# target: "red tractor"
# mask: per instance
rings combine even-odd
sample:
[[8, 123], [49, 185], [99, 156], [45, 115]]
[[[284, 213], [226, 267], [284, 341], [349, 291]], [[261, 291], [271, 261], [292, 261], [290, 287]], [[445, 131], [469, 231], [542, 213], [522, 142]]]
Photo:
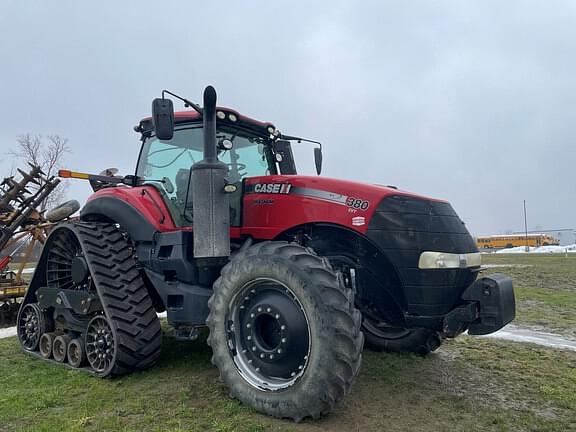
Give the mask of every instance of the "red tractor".
[[[273, 124], [253, 120], [231, 109], [217, 107], [214, 88], [205, 89], [203, 108], [166, 90], [153, 104], [153, 115], [135, 127], [143, 142], [134, 176], [92, 175], [62, 171], [61, 176], [88, 179], [95, 191], [81, 211], [80, 221], [64, 221], [55, 227], [48, 238], [18, 317], [18, 336], [24, 350], [40, 357], [84, 369], [100, 377], [116, 376], [152, 366], [160, 356], [161, 330], [157, 314], [164, 311], [178, 338], [193, 339], [207, 325], [213, 361], [233, 396], [266, 414], [298, 420], [328, 413], [349, 391], [359, 371], [364, 341], [369, 349], [426, 354], [438, 348], [444, 338], [452, 338], [467, 330], [469, 334], [487, 334], [498, 330], [515, 318], [515, 302], [511, 279], [500, 274], [477, 279], [482, 263], [474, 241], [449, 203], [384, 186], [298, 175], [291, 148], [292, 142], [307, 140], [282, 134]], [[174, 114], [172, 102], [166, 92], [194, 109]], [[323, 154], [319, 145], [314, 151], [316, 167], [320, 175]]]

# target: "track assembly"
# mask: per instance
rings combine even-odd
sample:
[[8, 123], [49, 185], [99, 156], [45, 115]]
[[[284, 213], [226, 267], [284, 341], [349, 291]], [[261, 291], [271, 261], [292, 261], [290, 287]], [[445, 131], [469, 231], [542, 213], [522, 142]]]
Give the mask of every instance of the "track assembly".
[[148, 367], [155, 363], [160, 353], [161, 336], [160, 324], [132, 255], [130, 244], [114, 224], [80, 222], [59, 224], [52, 232], [48, 238], [19, 317], [18, 335], [23, 348], [32, 354], [77, 368], [82, 368], [102, 377], [119, 375]]

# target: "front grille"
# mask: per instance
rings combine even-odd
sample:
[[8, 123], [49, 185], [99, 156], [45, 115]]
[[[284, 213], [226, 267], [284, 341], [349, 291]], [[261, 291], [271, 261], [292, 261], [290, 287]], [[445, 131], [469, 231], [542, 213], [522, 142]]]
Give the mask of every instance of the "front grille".
[[478, 252], [475, 242], [462, 222], [449, 203], [399, 195], [385, 198], [379, 205], [371, 220], [366, 234], [388, 258], [396, 268], [402, 282], [405, 299], [410, 313], [418, 315], [442, 315], [454, 308], [459, 302], [461, 294], [476, 278], [476, 273], [467, 269], [444, 269], [422, 270], [418, 269], [418, 258], [423, 251], [435, 251], [451, 253], [463, 253]]

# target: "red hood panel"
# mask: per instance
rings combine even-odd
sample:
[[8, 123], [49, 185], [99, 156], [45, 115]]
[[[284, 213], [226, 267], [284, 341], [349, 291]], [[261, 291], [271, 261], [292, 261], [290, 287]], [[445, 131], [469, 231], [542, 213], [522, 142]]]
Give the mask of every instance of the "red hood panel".
[[274, 175], [246, 179], [243, 213], [243, 225], [242, 232], [260, 238], [273, 238], [289, 228], [307, 223], [320, 222], [342, 225], [362, 233], [366, 232], [370, 219], [381, 200], [387, 196], [401, 195], [427, 199], [431, 199], [389, 187], [323, 177]]

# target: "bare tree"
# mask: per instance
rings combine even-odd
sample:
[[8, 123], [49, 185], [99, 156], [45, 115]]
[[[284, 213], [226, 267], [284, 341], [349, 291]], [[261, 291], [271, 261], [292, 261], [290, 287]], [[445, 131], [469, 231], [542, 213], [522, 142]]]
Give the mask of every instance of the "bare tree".
[[[60, 169], [66, 155], [72, 152], [68, 144], [68, 140], [57, 135], [50, 135], [46, 137], [39, 135], [24, 134], [18, 137], [16, 149], [11, 149], [9, 154], [22, 161], [30, 163], [41, 168], [48, 178], [57, 175], [58, 169]], [[40, 210], [51, 208], [61, 203], [65, 198], [67, 188], [67, 184], [62, 183], [41, 203]]]

